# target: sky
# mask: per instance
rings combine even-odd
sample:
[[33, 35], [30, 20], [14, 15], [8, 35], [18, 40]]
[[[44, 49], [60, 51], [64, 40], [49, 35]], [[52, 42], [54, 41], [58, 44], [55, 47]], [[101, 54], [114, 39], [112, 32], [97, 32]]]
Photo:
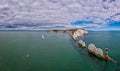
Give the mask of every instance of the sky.
[[0, 0], [0, 30], [30, 30], [28, 29], [32, 30], [47, 29], [53, 28], [51, 29], [62, 28], [68, 28], [79, 27], [87, 29], [98, 30], [106, 29], [109, 30], [113, 29], [116, 30], [120, 30], [120, 0]]

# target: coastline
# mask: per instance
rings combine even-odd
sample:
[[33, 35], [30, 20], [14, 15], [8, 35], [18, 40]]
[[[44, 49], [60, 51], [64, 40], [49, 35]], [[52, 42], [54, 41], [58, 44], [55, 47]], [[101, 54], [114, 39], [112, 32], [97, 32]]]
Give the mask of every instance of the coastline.
[[[69, 34], [75, 42], [80, 37], [85, 35], [88, 35], [88, 31], [86, 31], [85, 29], [82, 28], [70, 29], [69, 30], [51, 30], [49, 32], [53, 32], [53, 33], [66, 33]], [[117, 61], [114, 61], [112, 58], [112, 57], [108, 56], [107, 58], [106, 56], [105, 53], [103, 54], [103, 50], [101, 48], [96, 48], [96, 46], [95, 47], [96, 49], [94, 49], [94, 47], [91, 47], [91, 49], [89, 49], [89, 46], [91, 43], [89, 44], [87, 49], [88, 49], [88, 53], [89, 53], [100, 59], [107, 61], [110, 61], [110, 62], [117, 63]], [[82, 39], [79, 40], [78, 43], [80, 47], [85, 48], [86, 46], [85, 42]], [[97, 49], [99, 49], [97, 50]], [[94, 44], [93, 44], [94, 45]], [[99, 50], [100, 49], [100, 50]]]

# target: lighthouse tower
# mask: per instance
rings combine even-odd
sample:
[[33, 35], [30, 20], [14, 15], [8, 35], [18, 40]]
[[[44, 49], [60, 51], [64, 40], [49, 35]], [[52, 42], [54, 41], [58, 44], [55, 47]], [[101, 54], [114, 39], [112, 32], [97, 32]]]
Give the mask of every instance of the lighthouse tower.
[[105, 48], [105, 52], [106, 50], [105, 54], [105, 58], [108, 58], [108, 48]]

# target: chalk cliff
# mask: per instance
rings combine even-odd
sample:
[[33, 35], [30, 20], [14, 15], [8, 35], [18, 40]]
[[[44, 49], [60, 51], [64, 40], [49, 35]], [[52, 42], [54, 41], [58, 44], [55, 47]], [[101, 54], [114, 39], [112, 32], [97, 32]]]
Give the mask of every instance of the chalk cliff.
[[50, 32], [61, 33], [67, 33], [71, 35], [74, 40], [77, 40], [77, 38], [83, 35], [87, 35], [89, 33], [87, 31], [81, 28], [78, 28], [76, 29], [63, 30], [50, 30]]

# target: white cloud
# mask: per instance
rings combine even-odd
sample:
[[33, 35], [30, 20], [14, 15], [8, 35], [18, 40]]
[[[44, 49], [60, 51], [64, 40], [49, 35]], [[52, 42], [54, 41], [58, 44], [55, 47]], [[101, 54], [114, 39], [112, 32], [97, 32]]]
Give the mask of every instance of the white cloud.
[[[31, 22], [35, 24], [37, 23], [37, 24], [41, 25], [42, 22], [42, 25], [51, 26], [57, 25], [66, 26], [71, 26], [70, 22], [86, 19], [87, 20], [92, 20], [94, 23], [94, 25], [99, 23], [100, 24], [108, 24], [109, 21], [106, 21], [106, 19], [112, 20], [119, 21], [120, 17], [120, 14], [116, 15], [115, 14], [120, 13], [120, 0], [113, 0], [115, 1], [109, 0], [75, 0], [0, 0], [0, 24], [12, 24], [20, 22], [26, 20]], [[91, 25], [85, 25], [89, 27]], [[114, 14], [115, 15], [115, 16], [111, 18]], [[28, 22], [27, 24], [29, 24]]]

